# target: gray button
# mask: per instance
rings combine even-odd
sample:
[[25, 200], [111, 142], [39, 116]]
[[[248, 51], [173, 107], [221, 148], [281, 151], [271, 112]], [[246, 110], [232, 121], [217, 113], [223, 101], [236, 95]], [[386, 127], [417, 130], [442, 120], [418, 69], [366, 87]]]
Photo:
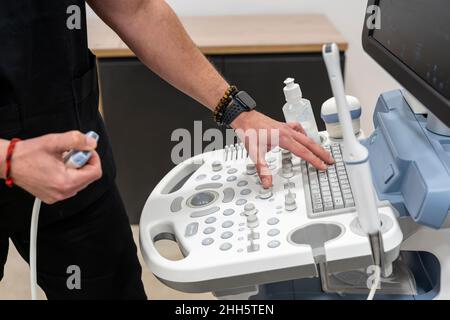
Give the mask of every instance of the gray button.
[[255, 205], [253, 203], [249, 203], [245, 205], [244, 210], [247, 211], [251, 211], [255, 210]]
[[182, 197], [176, 197], [172, 202], [170, 208], [171, 212], [176, 212], [180, 211], [182, 207], [181, 206], [182, 203], [184, 198]]
[[276, 158], [274, 157], [269, 157], [267, 160], [268, 163], [274, 163], [276, 160]]
[[228, 231], [223, 233], [222, 232], [221, 238], [224, 239], [228, 239], [232, 237], [233, 235], [233, 233]]
[[233, 246], [229, 243], [225, 243], [220, 246], [220, 250], [225, 251], [230, 250], [232, 247]]
[[222, 163], [220, 161], [216, 161], [214, 162], [213, 162], [211, 166], [212, 166], [212, 170], [215, 172], [222, 170]]
[[269, 248], [275, 248], [279, 247], [281, 243], [279, 241], [275, 240], [274, 240], [268, 243], [268, 245]]
[[238, 170], [234, 168], [232, 168], [228, 170], [227, 173], [230, 174], [235, 174]]
[[254, 252], [259, 251], [260, 247], [259, 244], [255, 244], [248, 246], [247, 249], [248, 252]]
[[251, 189], [244, 189], [239, 193], [242, 195], [248, 195], [252, 192]]
[[196, 177], [196, 181], [200, 181], [206, 178], [208, 176], [205, 174], [200, 174], [200, 175]]
[[279, 223], [279, 219], [277, 218], [271, 218], [266, 222], [270, 225], [275, 225]]
[[248, 185], [248, 182], [244, 180], [240, 180], [242, 181], [239, 181], [237, 185], [240, 187], [244, 187], [244, 186]]
[[185, 237], [190, 237], [196, 235], [198, 231], [199, 223], [195, 222], [188, 224], [185, 231]]
[[222, 202], [224, 203], [228, 203], [230, 202], [234, 199], [235, 193], [234, 189], [230, 188], [225, 188], [223, 191], [224, 197]]
[[204, 229], [203, 233], [207, 235], [211, 234], [215, 232], [215, 228], [211, 227], [207, 227], [209, 228]]
[[223, 228], [229, 228], [233, 226], [234, 224], [234, 222], [232, 221], [225, 221], [222, 225]]
[[259, 197], [262, 199], [268, 199], [272, 197], [273, 193], [272, 194], [272, 190], [271, 188], [267, 189], [261, 188], [259, 192]]
[[218, 220], [214, 217], [210, 217], [206, 219], [205, 222], [207, 224], [211, 224], [217, 221]]
[[288, 182], [290, 183], [285, 183], [284, 185], [284, 189], [291, 189], [295, 188], [295, 183], [293, 182]]
[[256, 173], [256, 168], [254, 164], [247, 164], [246, 169], [247, 176], [248, 175], [252, 175]]
[[218, 189], [222, 187], [224, 185], [220, 183], [206, 183], [208, 184], [203, 184], [196, 187], [195, 190], [200, 191], [200, 190], [211, 189]]
[[220, 210], [220, 208], [218, 207], [213, 207], [203, 210], [194, 212], [190, 214], [190, 217], [193, 218], [197, 218], [206, 216], [214, 213]]
[[210, 204], [216, 200], [218, 196], [219, 195], [215, 192], [209, 191], [203, 191], [205, 192], [200, 192], [196, 194], [189, 198], [188, 203], [188, 205], [195, 208], [204, 207]]
[[247, 203], [247, 200], [243, 199], [239, 199], [236, 201], [236, 205], [243, 205]]
[[280, 235], [280, 230], [276, 229], [272, 229], [270, 230], [269, 230], [267, 234], [269, 235], [267, 236], [273, 237], [278, 235], [279, 233]]
[[211, 179], [211, 180], [216, 181], [221, 179], [221, 175], [214, 175]]
[[202, 243], [204, 246], [208, 246], [212, 244], [213, 242], [214, 244], [214, 239], [210, 238], [207, 238], [203, 240]]
[[236, 176], [229, 176], [227, 179], [228, 182], [232, 182], [238, 179], [237, 178]]
[[233, 209], [226, 209], [225, 211], [224, 209], [223, 215], [226, 216], [230, 216], [234, 214], [235, 212], [235, 210]]

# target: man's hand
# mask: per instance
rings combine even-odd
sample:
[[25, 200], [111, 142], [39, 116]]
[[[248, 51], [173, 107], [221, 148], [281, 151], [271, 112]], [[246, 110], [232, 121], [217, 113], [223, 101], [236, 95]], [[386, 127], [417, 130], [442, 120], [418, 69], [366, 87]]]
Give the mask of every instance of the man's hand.
[[[15, 184], [42, 200], [44, 203], [51, 204], [75, 196], [77, 193], [102, 176], [102, 172], [100, 160], [98, 154], [94, 151], [97, 145], [95, 140], [77, 131], [72, 131], [62, 134], [51, 134], [36, 138], [18, 142], [15, 148], [11, 164], [11, 175]], [[72, 149], [87, 151], [92, 151], [92, 156], [89, 162], [81, 169], [71, 169], [66, 167], [63, 161], [63, 154]], [[4, 164], [0, 167], [2, 178], [4, 174]], [[0, 144], [0, 148], [8, 143], [3, 140]], [[4, 154], [4, 147], [0, 152]]]
[[[278, 145], [282, 148], [290, 151], [297, 156], [310, 163], [319, 170], [326, 170], [328, 165], [334, 163], [332, 155], [305, 135], [303, 128], [298, 124], [291, 123], [287, 124], [276, 121], [256, 111], [251, 111], [243, 113], [236, 118], [232, 125], [240, 139], [244, 142], [250, 157], [255, 164], [263, 186], [265, 188], [270, 188], [272, 185], [272, 176], [265, 159], [265, 154]], [[254, 135], [246, 135], [250, 132], [256, 133], [257, 141], [254, 141]]]

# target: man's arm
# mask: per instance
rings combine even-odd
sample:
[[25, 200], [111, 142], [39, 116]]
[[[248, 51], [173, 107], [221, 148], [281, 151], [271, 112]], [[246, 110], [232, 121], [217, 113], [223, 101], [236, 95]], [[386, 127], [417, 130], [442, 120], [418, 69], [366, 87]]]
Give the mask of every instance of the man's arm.
[[140, 60], [154, 72], [178, 89], [195, 99], [203, 105], [213, 110], [229, 85], [197, 48], [187, 33], [176, 15], [166, 2], [162, 0], [87, 0], [97, 14], [121, 37]]
[[[227, 82], [209, 62], [195, 45], [186, 32], [176, 15], [164, 0], [88, 0], [89, 4], [99, 16], [103, 20], [120, 36], [141, 61], [156, 73], [172, 85], [210, 109], [214, 109], [229, 86]], [[304, 135], [299, 125], [289, 125], [278, 122], [256, 111], [242, 113], [232, 124], [232, 128], [244, 131], [249, 129], [262, 130], [277, 130], [279, 134], [279, 145], [311, 163], [319, 169], [326, 169], [326, 163], [333, 163], [331, 155]], [[264, 157], [265, 152], [260, 151], [265, 148], [270, 149], [273, 145], [266, 145], [258, 150], [249, 150], [250, 156], [256, 165], [263, 184], [266, 188], [272, 186], [272, 178], [266, 164]], [[245, 137], [240, 138], [245, 141]]]

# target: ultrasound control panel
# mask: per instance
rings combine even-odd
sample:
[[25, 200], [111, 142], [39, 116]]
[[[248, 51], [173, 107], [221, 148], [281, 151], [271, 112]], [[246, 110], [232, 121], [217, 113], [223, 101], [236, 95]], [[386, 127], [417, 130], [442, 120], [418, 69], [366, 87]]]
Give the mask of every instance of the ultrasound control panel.
[[[342, 151], [340, 145], [326, 145], [336, 158], [336, 163], [326, 171], [320, 172], [286, 150], [275, 148], [265, 156], [273, 175], [273, 187], [267, 190], [262, 187], [255, 167], [241, 143], [191, 158], [178, 165], [155, 188], [148, 199], [143, 212], [140, 224], [140, 238], [143, 255], [151, 271], [162, 281], [172, 288], [187, 292], [206, 292], [236, 288], [304, 277], [318, 276], [316, 264], [326, 261], [331, 270], [339, 271], [364, 266], [370, 257], [371, 251], [368, 239], [359, 226], [355, 205], [344, 164], [339, 157]], [[403, 238], [392, 208], [386, 204], [380, 204], [379, 212], [383, 223], [384, 252], [390, 252], [393, 261]], [[185, 258], [175, 261], [169, 260], [157, 249], [156, 242], [165, 239], [175, 241]]]

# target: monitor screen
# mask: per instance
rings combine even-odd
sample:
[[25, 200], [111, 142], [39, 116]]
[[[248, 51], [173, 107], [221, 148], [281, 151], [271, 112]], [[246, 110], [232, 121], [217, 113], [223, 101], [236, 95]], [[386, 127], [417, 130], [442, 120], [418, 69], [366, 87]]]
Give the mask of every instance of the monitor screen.
[[369, 6], [378, 6], [379, 22], [378, 28], [369, 28], [366, 24], [363, 39], [364, 48], [367, 52], [409, 91], [419, 99], [425, 106], [450, 127], [450, 0], [369, 0]]

